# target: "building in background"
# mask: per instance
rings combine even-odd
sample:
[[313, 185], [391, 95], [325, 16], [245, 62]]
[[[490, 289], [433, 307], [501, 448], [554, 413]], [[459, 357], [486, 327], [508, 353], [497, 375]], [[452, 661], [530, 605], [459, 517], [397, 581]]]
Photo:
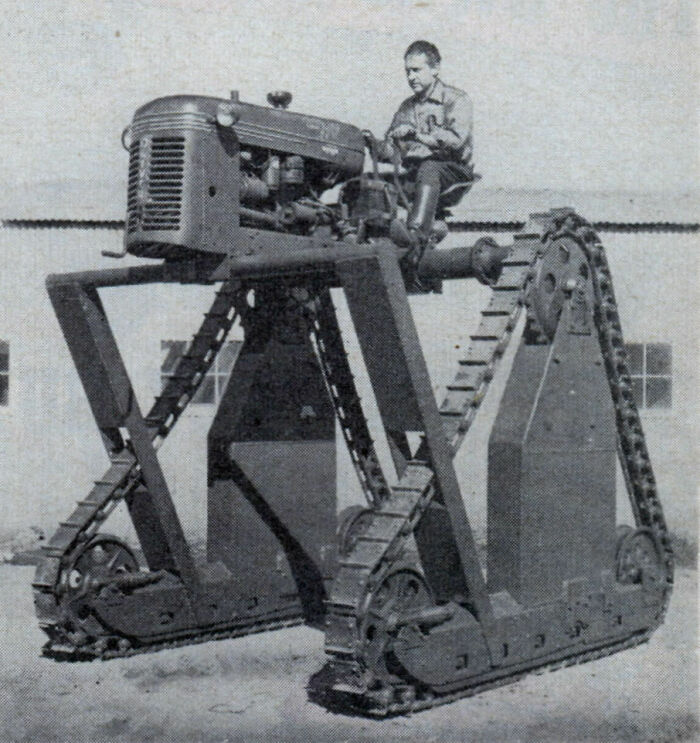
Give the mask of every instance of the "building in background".
[[[105, 469], [108, 460], [43, 284], [48, 274], [116, 266], [117, 262], [100, 254], [121, 249], [124, 191], [120, 185], [62, 183], [33, 188], [6, 196], [0, 216], [7, 220], [51, 220], [27, 229], [7, 222], [0, 232], [0, 451], [0, 522], [5, 530], [36, 525], [49, 534]], [[697, 233], [662, 232], [633, 234], [602, 233], [612, 269], [634, 384], [669, 526], [677, 533], [692, 539], [696, 529], [698, 411], [698, 328], [694, 318], [700, 305], [699, 273], [700, 257]], [[213, 299], [213, 287], [146, 285], [100, 291], [142, 408], [146, 408]], [[526, 219], [528, 213], [565, 205], [574, 206], [584, 217], [596, 222], [699, 222], [694, 199], [670, 199], [656, 195], [522, 192], [476, 188], [463, 203], [454, 220], [509, 221]], [[196, 397], [159, 453], [187, 534], [196, 541], [204, 538], [206, 527], [206, 433], [241, 341], [240, 331], [235, 329]], [[462, 346], [477, 323], [489, 291], [472, 281], [446, 283], [442, 296], [415, 297], [411, 301], [435, 390], [450, 381]], [[486, 443], [500, 393], [497, 384], [464, 445], [458, 461], [458, 471], [469, 513], [478, 534], [485, 534]], [[342, 297], [337, 290], [334, 294], [352, 363], [359, 364], [358, 382], [372, 429], [378, 433], [378, 418]], [[343, 505], [362, 499], [339, 435], [339, 501]], [[129, 532], [125, 516], [116, 514], [106, 529], [120, 535]], [[479, 233], [448, 236], [446, 246], [473, 242]], [[620, 517], [630, 521], [620, 479]], [[129, 256], [118, 265], [145, 263]], [[380, 455], [387, 456], [382, 437], [378, 436]], [[498, 233], [497, 240], [508, 244], [511, 236]]]

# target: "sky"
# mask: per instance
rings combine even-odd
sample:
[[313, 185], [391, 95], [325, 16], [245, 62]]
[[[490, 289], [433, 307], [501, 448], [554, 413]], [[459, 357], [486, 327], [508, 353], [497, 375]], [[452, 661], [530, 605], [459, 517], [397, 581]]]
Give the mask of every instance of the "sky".
[[294, 110], [347, 121], [382, 135], [400, 101], [409, 94], [403, 70], [403, 51], [414, 38], [426, 38], [437, 44], [443, 56], [442, 79], [468, 91], [475, 106], [475, 163], [486, 185], [505, 187], [683, 192], [698, 186], [698, 4], [693, 0], [491, 0], [293, 0], [285, 3], [262, 0], [82, 0], [4, 0], [0, 28], [0, 156], [5, 187], [44, 180], [125, 180], [127, 163], [118, 138], [136, 108], [151, 99], [169, 94], [192, 93], [227, 97], [231, 89], [239, 89], [242, 100], [263, 104], [270, 89], [288, 89], [294, 94]]

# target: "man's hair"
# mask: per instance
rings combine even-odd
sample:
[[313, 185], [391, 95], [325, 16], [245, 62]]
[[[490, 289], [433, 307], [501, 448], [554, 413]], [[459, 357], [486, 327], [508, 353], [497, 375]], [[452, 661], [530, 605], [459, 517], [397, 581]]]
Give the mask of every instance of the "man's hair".
[[404, 59], [411, 55], [420, 54], [425, 54], [428, 63], [432, 68], [441, 62], [441, 57], [437, 47], [430, 42], [423, 40], [416, 40], [409, 45], [404, 55]]

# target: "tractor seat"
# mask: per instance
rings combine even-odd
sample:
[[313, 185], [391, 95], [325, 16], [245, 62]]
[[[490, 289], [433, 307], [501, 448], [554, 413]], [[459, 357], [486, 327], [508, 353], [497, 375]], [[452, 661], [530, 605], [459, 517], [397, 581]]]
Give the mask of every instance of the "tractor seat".
[[471, 180], [463, 182], [459, 182], [454, 184], [441, 193], [439, 199], [439, 206], [443, 209], [456, 206], [469, 191], [474, 183], [482, 178], [479, 174], [474, 174]]
[[[470, 180], [456, 183], [449, 187], [440, 194], [438, 202], [437, 215], [440, 219], [445, 213], [449, 214], [449, 209], [457, 205], [469, 191], [474, 183], [482, 179], [480, 174], [474, 173]], [[408, 172], [406, 168], [402, 165], [399, 170], [399, 176], [403, 182], [404, 191], [409, 199], [414, 197], [415, 182], [406, 179]], [[395, 177], [394, 167], [391, 163], [378, 163], [378, 174], [381, 179], [391, 183]]]

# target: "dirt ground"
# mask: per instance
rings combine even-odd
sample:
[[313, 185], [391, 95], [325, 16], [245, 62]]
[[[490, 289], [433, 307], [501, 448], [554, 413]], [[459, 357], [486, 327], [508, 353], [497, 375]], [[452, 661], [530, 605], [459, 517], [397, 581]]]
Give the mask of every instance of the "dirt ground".
[[306, 700], [306, 679], [323, 664], [322, 635], [315, 630], [301, 627], [119, 660], [77, 664], [58, 663], [39, 657], [42, 635], [35, 623], [30, 591], [33, 567], [0, 566], [1, 603], [0, 610], [0, 740], [4, 743], [23, 741], [28, 743], [117, 741], [121, 743], [259, 741], [550, 741], [700, 741], [697, 718], [696, 571], [680, 569], [667, 621], [647, 645], [589, 664], [542, 675], [414, 716], [377, 721], [332, 714]]

